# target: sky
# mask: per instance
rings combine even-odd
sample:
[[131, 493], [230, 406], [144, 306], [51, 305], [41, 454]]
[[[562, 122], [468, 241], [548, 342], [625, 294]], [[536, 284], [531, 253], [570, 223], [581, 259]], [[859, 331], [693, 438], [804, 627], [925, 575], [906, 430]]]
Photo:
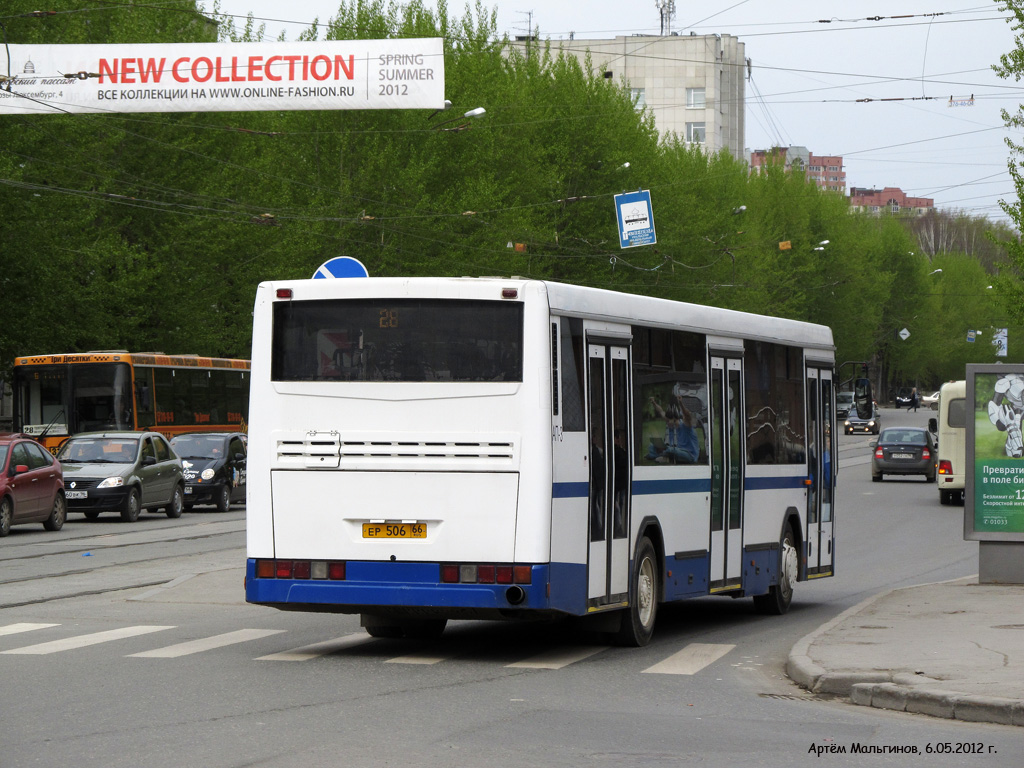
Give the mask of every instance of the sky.
[[[746, 147], [752, 150], [791, 145], [804, 146], [817, 155], [843, 155], [848, 187], [898, 187], [909, 195], [934, 199], [936, 207], [1007, 221], [998, 203], [1016, 201], [1006, 162], [1011, 155], [1004, 139], [1021, 137], [1005, 128], [1000, 110], [1015, 112], [1024, 101], [1024, 85], [1001, 79], [990, 68], [1014, 47], [1014, 34], [998, 4], [989, 0], [844, 0], [705, 0], [700, 4], [676, 1], [670, 30], [682, 34], [732, 34], [740, 39], [753, 66], [746, 88]], [[662, 0], [497, 0], [483, 5], [497, 9], [498, 33], [524, 34], [532, 27], [543, 38], [613, 38], [619, 35], [660, 34]], [[338, 0], [219, 0], [221, 12], [238, 16], [236, 25], [241, 27], [250, 11], [271, 40], [283, 32], [292, 41], [317, 17], [323, 26], [338, 10]], [[449, 2], [449, 15], [464, 15], [464, 3]]]

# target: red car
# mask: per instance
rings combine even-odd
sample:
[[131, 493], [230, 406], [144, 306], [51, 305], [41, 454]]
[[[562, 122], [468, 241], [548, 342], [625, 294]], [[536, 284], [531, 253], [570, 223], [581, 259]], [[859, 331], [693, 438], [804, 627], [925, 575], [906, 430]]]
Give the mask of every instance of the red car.
[[59, 531], [66, 519], [67, 513], [61, 464], [36, 441], [25, 435], [7, 433], [0, 435], [0, 537], [7, 536], [12, 525], [39, 522], [48, 530]]

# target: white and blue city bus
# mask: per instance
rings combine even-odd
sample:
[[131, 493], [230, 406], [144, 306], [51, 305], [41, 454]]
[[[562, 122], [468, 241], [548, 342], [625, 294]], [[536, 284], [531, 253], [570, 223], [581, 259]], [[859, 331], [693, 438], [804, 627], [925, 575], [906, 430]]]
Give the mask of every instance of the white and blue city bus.
[[644, 645], [651, 637], [659, 604], [704, 595], [749, 596], [762, 613], [785, 613], [796, 582], [832, 575], [834, 567], [834, 346], [829, 327], [586, 287], [517, 278], [368, 278], [266, 282], [258, 287], [254, 315], [248, 462], [246, 599], [285, 610], [358, 613], [371, 636], [437, 636], [449, 619], [589, 616], [624, 645]]

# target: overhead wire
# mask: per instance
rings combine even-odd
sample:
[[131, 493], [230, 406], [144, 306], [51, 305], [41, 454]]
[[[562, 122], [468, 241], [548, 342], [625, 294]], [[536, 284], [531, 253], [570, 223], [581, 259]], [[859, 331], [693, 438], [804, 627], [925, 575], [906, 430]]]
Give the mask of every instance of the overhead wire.
[[[565, 118], [559, 118], [562, 119], [585, 119], [584, 117], [576, 116]], [[444, 215], [442, 214], [432, 213], [434, 214], [425, 214], [428, 216]], [[528, 124], [526, 123], [511, 123], [507, 125]], [[248, 170], [243, 166], [237, 166], [239, 169]], [[172, 145], [172, 148], [176, 150], [180, 150], [180, 148]], [[873, 151], [875, 150], [860, 150], [860, 152], [866, 152]], [[227, 128], [219, 127], [220, 130], [230, 130]], [[900, 145], [890, 145], [890, 147], [895, 146], [902, 146]], [[853, 153], [845, 153], [848, 154], [858, 154], [855, 152]], [[379, 131], [374, 131], [375, 133], [379, 133]], [[535, 122], [541, 122], [540, 120]]]

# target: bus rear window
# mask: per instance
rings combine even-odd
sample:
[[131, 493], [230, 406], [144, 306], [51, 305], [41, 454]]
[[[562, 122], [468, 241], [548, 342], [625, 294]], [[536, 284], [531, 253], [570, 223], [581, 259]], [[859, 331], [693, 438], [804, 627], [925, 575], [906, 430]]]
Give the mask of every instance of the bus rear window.
[[274, 319], [271, 378], [275, 381], [391, 381], [414, 382], [449, 381], [457, 382], [522, 381], [523, 304], [515, 302], [457, 300], [343, 300], [277, 302], [274, 306]]

